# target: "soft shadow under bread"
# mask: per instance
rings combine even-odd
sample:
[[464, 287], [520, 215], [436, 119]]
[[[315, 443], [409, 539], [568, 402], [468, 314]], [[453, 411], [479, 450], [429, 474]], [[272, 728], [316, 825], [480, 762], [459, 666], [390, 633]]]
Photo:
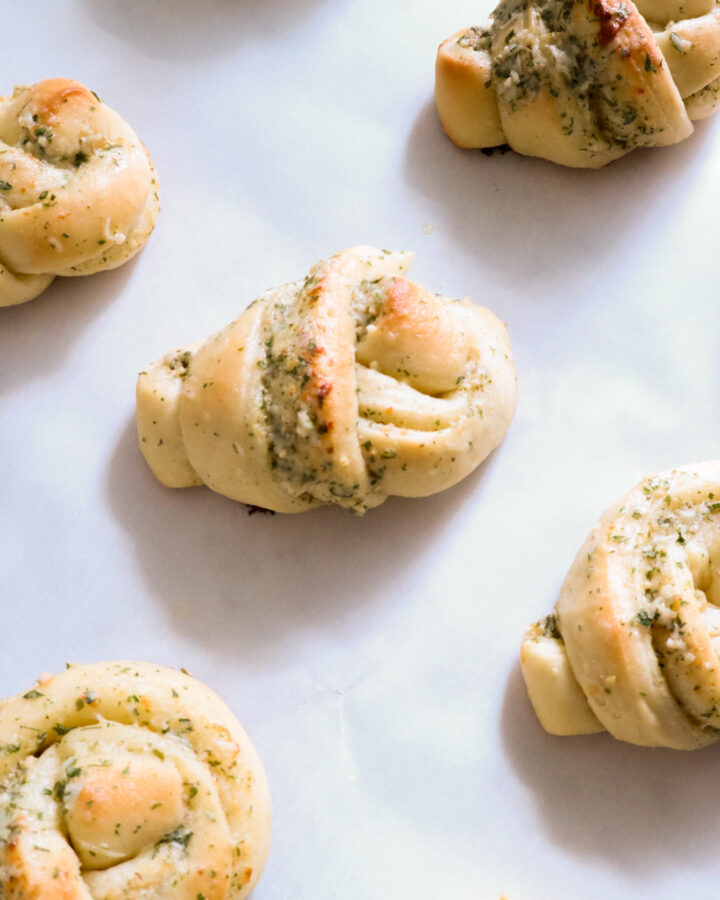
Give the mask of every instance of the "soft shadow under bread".
[[330, 634], [352, 628], [353, 620], [372, 616], [380, 594], [387, 598], [389, 585], [398, 586], [393, 602], [412, 602], [410, 573], [414, 564], [442, 530], [452, 527], [453, 518], [465, 503], [476, 502], [485, 477], [492, 478], [493, 456], [461, 483], [443, 493], [421, 499], [392, 498], [360, 519], [338, 508], [324, 508], [294, 515], [256, 513], [205, 488], [169, 490], [156, 482], [140, 454], [134, 421], [125, 429], [109, 466], [107, 491], [112, 512], [133, 540], [139, 565], [150, 591], [164, 604], [174, 627], [189, 639], [210, 645], [219, 655], [268, 664], [273, 652], [282, 654], [284, 640], [298, 640], [306, 630], [322, 629]]
[[696, 751], [677, 751], [640, 747], [618, 742], [606, 734], [568, 737], [550, 736], [543, 731], [528, 700], [518, 662], [508, 681], [502, 717], [502, 734], [505, 751], [519, 778], [533, 790], [537, 806], [538, 827], [545, 829], [551, 841], [580, 856], [601, 858], [606, 866], [646, 879], [649, 872], [661, 884], [664, 870], [676, 872], [681, 859], [683, 867], [694, 869], [707, 857], [708, 849], [720, 843], [720, 825], [714, 788], [715, 776], [720, 774], [720, 748], [712, 747]]

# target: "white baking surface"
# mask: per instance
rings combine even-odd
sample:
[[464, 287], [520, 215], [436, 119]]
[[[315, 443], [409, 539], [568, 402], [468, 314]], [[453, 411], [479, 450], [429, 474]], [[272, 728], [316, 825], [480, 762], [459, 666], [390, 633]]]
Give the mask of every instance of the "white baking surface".
[[[143, 0], [35, 0], [5, 9], [0, 91], [58, 74], [86, 82], [135, 127], [157, 161], [164, 209], [145, 252], [120, 271], [58, 282], [24, 307], [0, 310], [0, 584], [3, 612], [0, 694], [17, 692], [69, 660], [144, 659], [186, 667], [221, 693], [248, 729], [266, 764], [274, 803], [274, 846], [256, 900], [541, 900], [714, 897], [720, 873], [720, 747], [687, 754], [622, 746], [605, 736], [559, 739], [543, 734], [526, 699], [517, 661], [525, 625], [549, 612], [567, 567], [596, 517], [644, 474], [718, 455], [720, 124], [709, 120], [679, 147], [635, 153], [599, 172], [578, 172], [515, 156], [458, 151], [442, 134], [431, 102], [437, 42], [460, 27], [483, 21], [492, 4], [457, 0]], [[415, 501], [391, 500], [359, 521], [333, 508], [290, 517], [255, 515], [205, 489], [169, 492], [154, 481], [135, 446], [134, 378], [141, 367], [180, 343], [205, 337], [234, 318], [261, 289], [302, 276], [315, 260], [357, 243], [418, 251], [413, 275], [429, 289], [489, 305], [509, 326], [521, 386], [516, 417], [504, 444], [476, 474], [443, 495]]]

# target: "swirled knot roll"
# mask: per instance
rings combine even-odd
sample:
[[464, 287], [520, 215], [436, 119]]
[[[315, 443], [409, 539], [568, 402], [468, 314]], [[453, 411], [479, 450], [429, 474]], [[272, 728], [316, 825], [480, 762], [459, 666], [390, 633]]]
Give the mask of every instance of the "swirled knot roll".
[[147, 663], [113, 662], [70, 667], [59, 676], [43, 676], [28, 692], [0, 702], [0, 896], [6, 900], [239, 900], [250, 895], [261, 873], [268, 850], [270, 827], [269, 801], [263, 768], [249, 739], [225, 704], [208, 688], [184, 673]]
[[720, 732], [720, 462], [714, 461], [676, 469], [644, 480], [604, 514], [579, 551], [561, 589], [554, 614], [530, 627], [522, 643], [522, 667], [530, 698], [545, 729], [554, 734], [577, 734], [606, 730], [619, 739], [643, 745], [691, 749], [719, 740]]
[[28, 87], [17, 87], [11, 97], [0, 99], [0, 307], [22, 303], [39, 295], [57, 275], [71, 276], [89, 274], [121, 265], [141, 249], [153, 229], [159, 209], [159, 195], [153, 164], [146, 149], [126, 122], [91, 91], [78, 82], [55, 77]]
[[501, 0], [489, 25], [461, 30], [440, 45], [436, 65], [436, 103], [444, 129], [458, 147], [483, 148], [507, 144], [521, 154], [542, 157], [565, 166], [598, 168], [638, 147], [656, 147], [676, 143], [693, 133], [692, 121], [712, 114], [720, 103], [720, 11], [713, 0], [638, 0], [637, 5], [630, 0]]
[[505, 327], [488, 310], [431, 294], [405, 277], [413, 256], [359, 246], [314, 265], [306, 279], [267, 291], [250, 305], [237, 320], [205, 342], [174, 350], [140, 374], [137, 387], [137, 417], [140, 446], [155, 476], [168, 487], [203, 484], [233, 499], [280, 512], [298, 512], [334, 502], [358, 514], [384, 501], [388, 495], [425, 496], [449, 487], [470, 473], [502, 440], [515, 410], [516, 379]]

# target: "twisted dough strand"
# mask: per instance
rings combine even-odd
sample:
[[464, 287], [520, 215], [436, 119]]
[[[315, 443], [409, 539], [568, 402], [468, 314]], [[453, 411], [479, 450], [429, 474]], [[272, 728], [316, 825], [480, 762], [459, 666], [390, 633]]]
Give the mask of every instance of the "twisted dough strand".
[[691, 121], [714, 113], [720, 101], [720, 12], [712, 0], [646, 0], [636, 5], [630, 0], [501, 0], [490, 25], [462, 30], [439, 45], [436, 67], [436, 101], [443, 127], [458, 147], [494, 147], [506, 143], [522, 154], [542, 157], [567, 166], [598, 168], [638, 147], [663, 146], [681, 141], [693, 132]]
[[554, 734], [572, 734], [606, 730], [617, 738], [637, 744], [690, 749], [717, 741], [720, 729], [720, 461], [681, 468], [644, 480], [603, 516], [581, 548], [563, 584], [553, 615], [530, 627], [522, 643], [522, 664], [529, 695], [544, 728]]
[[146, 663], [120, 662], [71, 667], [59, 676], [43, 676], [31, 690], [0, 703], [0, 895], [8, 900], [145, 900], [170, 897], [174, 900], [240, 900], [250, 895], [262, 871], [269, 844], [269, 802], [263, 769], [251, 742], [227, 707], [211, 690], [185, 674]]
[[306, 279], [265, 292], [233, 323], [203, 344], [193, 344], [168, 354], [140, 375], [137, 388], [139, 445], [155, 475], [167, 486], [182, 487], [202, 483], [236, 500], [283, 512], [297, 512], [332, 502], [359, 513], [382, 502], [389, 495], [422, 496], [444, 489], [468, 475], [502, 440], [515, 408], [515, 376], [505, 327], [487, 310], [433, 295], [405, 278], [412, 256], [360, 246], [316, 264]]
[[12, 97], [0, 100], [0, 306], [19, 304], [39, 295], [56, 275], [83, 275], [116, 267], [136, 255], [152, 232], [159, 207], [159, 194], [153, 165], [148, 153], [127, 123], [87, 88], [72, 80], [55, 78], [27, 87], [16, 88]]

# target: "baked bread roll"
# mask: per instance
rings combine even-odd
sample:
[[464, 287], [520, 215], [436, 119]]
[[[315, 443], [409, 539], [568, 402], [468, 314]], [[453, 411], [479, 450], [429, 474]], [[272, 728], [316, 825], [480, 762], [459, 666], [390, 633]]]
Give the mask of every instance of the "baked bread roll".
[[169, 488], [203, 484], [237, 501], [289, 514], [334, 502], [358, 514], [383, 502], [388, 495], [424, 496], [451, 486], [471, 472], [502, 440], [515, 409], [516, 379], [505, 327], [487, 310], [434, 295], [404, 278], [413, 255], [358, 246], [316, 264], [306, 278], [263, 293], [233, 323], [205, 342], [175, 349], [139, 375], [137, 387], [137, 420], [141, 450], [156, 477]]
[[522, 668], [531, 701], [544, 728], [554, 734], [578, 734], [606, 730], [619, 739], [642, 745], [692, 749], [717, 741], [720, 732], [720, 464], [716, 461], [675, 469], [643, 481], [603, 515], [579, 551], [563, 585], [553, 615], [531, 626], [522, 643]]
[[713, 0], [627, 0], [501, 0], [489, 25], [462, 30], [440, 44], [436, 65], [436, 103], [444, 129], [458, 147], [483, 148], [507, 144], [521, 154], [542, 157], [564, 166], [598, 168], [637, 148], [674, 144], [693, 133], [692, 121], [712, 114], [720, 102], [720, 11]]
[[0, 306], [15, 305], [34, 298], [47, 287], [56, 275], [84, 275], [121, 265], [139, 251], [151, 233], [159, 210], [159, 196], [154, 167], [146, 149], [128, 124], [86, 87], [73, 80], [54, 78], [26, 87], [17, 87], [11, 97], [0, 99]]
[[11, 900], [146, 900], [171, 897], [175, 900], [239, 900], [250, 895], [261, 874], [268, 851], [270, 831], [269, 799], [263, 768], [247, 735], [218, 695], [185, 673], [146, 663], [113, 662], [69, 667], [63, 674], [42, 676], [28, 692], [0, 701], [0, 895]]

